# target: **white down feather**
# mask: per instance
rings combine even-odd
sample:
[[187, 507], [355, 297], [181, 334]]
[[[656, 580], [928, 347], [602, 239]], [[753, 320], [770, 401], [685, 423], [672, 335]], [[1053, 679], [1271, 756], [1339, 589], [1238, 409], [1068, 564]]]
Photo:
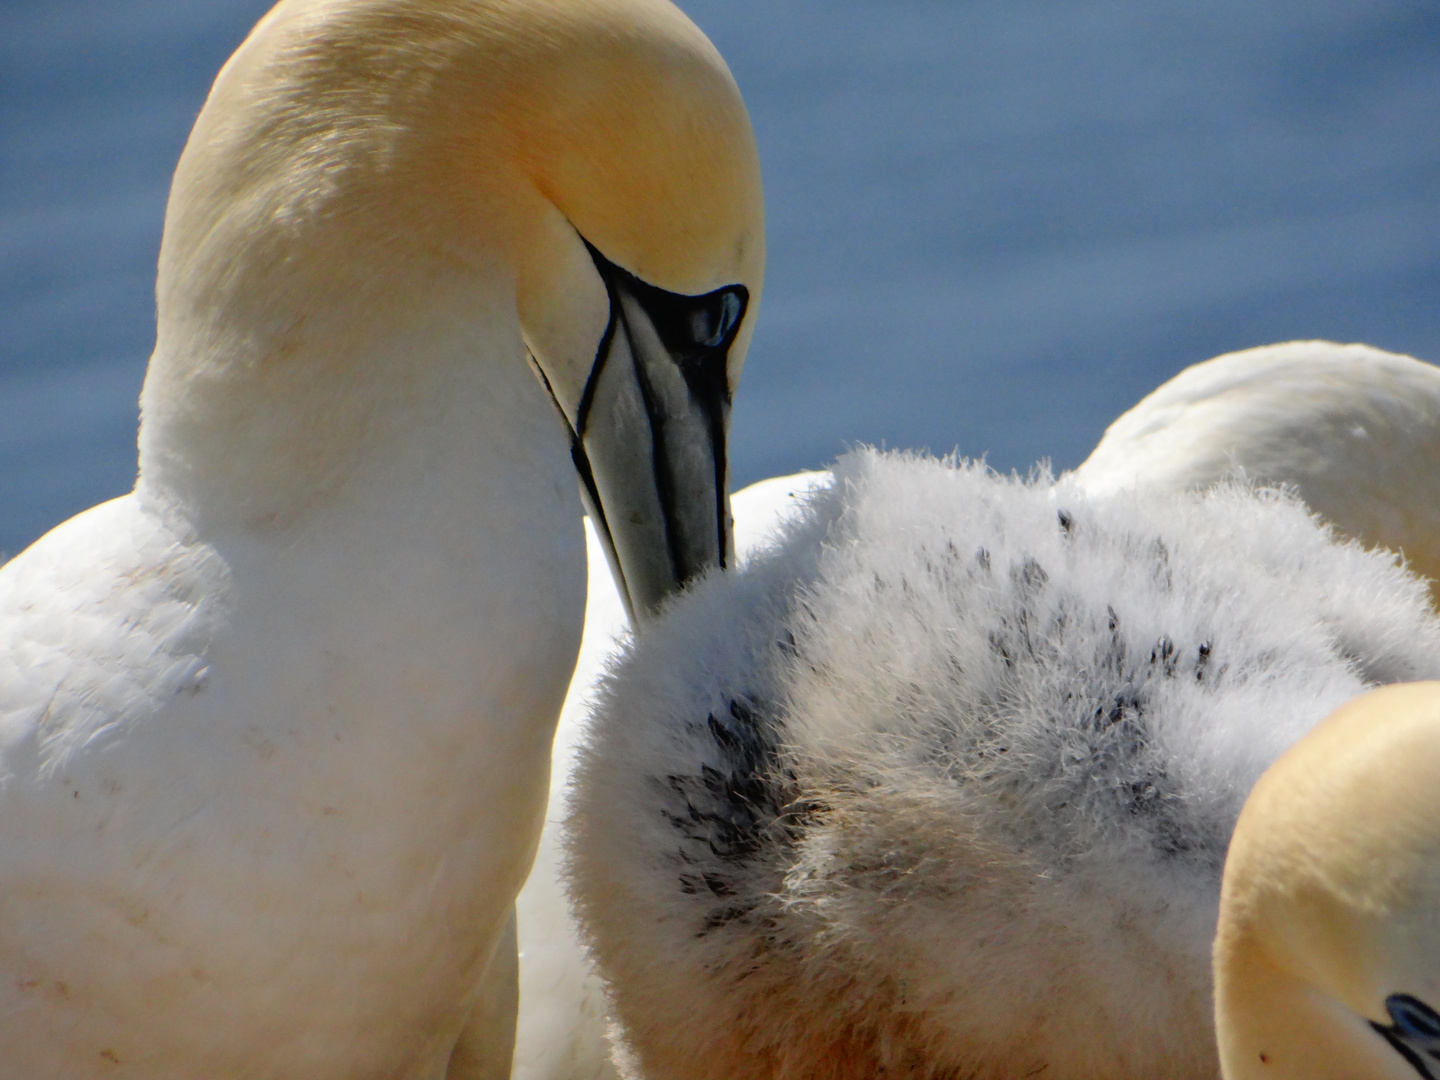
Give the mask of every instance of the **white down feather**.
[[1227, 838], [1250, 785], [1278, 754], [1333, 709], [1374, 684], [1440, 676], [1440, 633], [1424, 586], [1391, 556], [1342, 541], [1290, 496], [1228, 484], [1204, 494], [1090, 496], [1067, 480], [1003, 478], [978, 465], [864, 450], [849, 455], [769, 551], [690, 590], [628, 648], [604, 682], [574, 790], [569, 841], [573, 893], [640, 1069], [648, 1079], [728, 1077], [846, 1078], [878, 1076], [1101, 1078], [1215, 1076], [1209, 954]]

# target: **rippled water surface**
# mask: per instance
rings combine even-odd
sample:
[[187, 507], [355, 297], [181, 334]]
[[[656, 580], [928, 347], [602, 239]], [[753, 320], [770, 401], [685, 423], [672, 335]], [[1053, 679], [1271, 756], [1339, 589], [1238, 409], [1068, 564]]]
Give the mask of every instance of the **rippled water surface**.
[[[1219, 0], [1189, 5], [1131, 0], [694, 0], [685, 6], [727, 56], [754, 115], [767, 182], [770, 266], [760, 324], [736, 408], [733, 447], [736, 483], [824, 462], [852, 441], [958, 449], [1009, 469], [1048, 456], [1060, 467], [1077, 464], [1114, 415], [1184, 365], [1227, 350], [1301, 336], [1363, 341], [1440, 362], [1440, 7], [1429, 0]], [[267, 5], [261, 0], [0, 0], [0, 550], [14, 551], [73, 512], [129, 488], [134, 469], [135, 401], [154, 332], [153, 273], [169, 174], [215, 70]]]

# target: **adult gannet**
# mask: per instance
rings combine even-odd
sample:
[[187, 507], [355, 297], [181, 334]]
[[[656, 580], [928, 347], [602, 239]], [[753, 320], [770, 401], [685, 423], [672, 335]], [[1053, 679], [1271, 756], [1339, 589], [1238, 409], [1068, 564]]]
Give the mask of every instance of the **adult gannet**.
[[533, 853], [544, 811], [551, 735], [578, 643], [585, 592], [580, 487], [632, 610], [643, 615], [680, 582], [728, 557], [724, 443], [730, 399], [750, 335], [764, 258], [757, 156], [744, 107], [723, 61], [696, 27], [664, 0], [284, 0], [222, 69], [176, 170], [159, 262], [157, 343], [143, 391], [139, 477], [134, 492], [60, 525], [0, 572], [0, 1073], [23, 1080], [78, 1077], [434, 1080], [507, 1074], [514, 1003], [513, 951], [483, 980]]
[[1440, 682], [1386, 687], [1347, 704], [1288, 751], [1260, 778], [1239, 817], [1227, 859], [1214, 952], [1217, 1030], [1221, 1063], [1227, 1080], [1412, 1080], [1440, 1076], [1440, 834]]
[[1440, 486], [1434, 482], [1440, 459], [1440, 367], [1364, 345], [1301, 340], [1228, 354], [1184, 369], [1112, 423], [1091, 455], [1076, 471], [1076, 480], [1095, 493], [1140, 487], [1149, 490], [1199, 489], [1237, 472], [1258, 483], [1290, 485], [1320, 516], [1368, 545], [1402, 551], [1412, 568], [1434, 581], [1440, 580]]
[[848, 457], [777, 544], [738, 572], [707, 577], [636, 638], [600, 688], [595, 724], [577, 770], [568, 849], [576, 903], [645, 1080], [767, 1076], [835, 1080], [879, 1075], [1073, 1078], [1213, 1077], [1216, 1072], [1209, 957], [1226, 842], [1245, 796], [1266, 766], [1328, 712], [1373, 685], [1440, 673], [1440, 631], [1423, 584], [1388, 555], [1338, 540], [1293, 497], [1232, 483], [1204, 493], [1092, 495], [1069, 480], [1001, 478], [969, 465], [866, 452]]

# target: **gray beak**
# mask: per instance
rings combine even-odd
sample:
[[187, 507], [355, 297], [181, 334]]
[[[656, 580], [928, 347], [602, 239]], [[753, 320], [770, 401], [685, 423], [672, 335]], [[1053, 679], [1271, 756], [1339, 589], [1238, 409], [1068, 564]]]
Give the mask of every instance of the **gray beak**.
[[712, 567], [726, 567], [732, 553], [732, 532], [728, 506], [726, 441], [731, 403], [727, 374], [727, 358], [748, 306], [749, 292], [742, 284], [730, 285], [696, 297], [673, 293], [652, 286], [610, 262], [588, 242], [586, 246], [607, 288], [610, 316], [578, 408], [572, 450], [586, 507], [602, 540], [632, 623], [652, 616], [667, 596]]

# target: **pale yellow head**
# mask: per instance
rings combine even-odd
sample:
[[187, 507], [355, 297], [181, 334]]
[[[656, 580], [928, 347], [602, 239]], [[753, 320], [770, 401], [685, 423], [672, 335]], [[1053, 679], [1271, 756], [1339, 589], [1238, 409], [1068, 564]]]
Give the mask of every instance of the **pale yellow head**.
[[[158, 288], [159, 336], [143, 396], [142, 475], [245, 521], [281, 521], [343, 485], [358, 459], [407, 418], [398, 407], [437, 365], [467, 351], [481, 364], [534, 362], [571, 428], [583, 428], [582, 401], [616, 311], [632, 351], [656, 353], [674, 343], [657, 332], [643, 303], [625, 321], [622, 300], [644, 286], [682, 299], [734, 287], [693, 318], [724, 317], [708, 341], [723, 370], [725, 417], [753, 329], [764, 267], [762, 194], [754, 140], [743, 103], [726, 66], [705, 36], [667, 0], [283, 0], [221, 71], [177, 169], [166, 219]], [[629, 465], [616, 465], [599, 483], [626, 488]], [[585, 445], [591, 456], [607, 454], [599, 434]], [[626, 520], [653, 507], [626, 505]]]
[[1217, 1033], [1224, 1074], [1230, 1080], [1270, 1077], [1288, 1080], [1410, 1080], [1440, 1074], [1440, 1025], [1434, 1010], [1440, 1007], [1440, 682], [1386, 686], [1341, 708], [1276, 762], [1257, 784], [1239, 819], [1227, 859], [1215, 951]]

